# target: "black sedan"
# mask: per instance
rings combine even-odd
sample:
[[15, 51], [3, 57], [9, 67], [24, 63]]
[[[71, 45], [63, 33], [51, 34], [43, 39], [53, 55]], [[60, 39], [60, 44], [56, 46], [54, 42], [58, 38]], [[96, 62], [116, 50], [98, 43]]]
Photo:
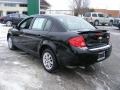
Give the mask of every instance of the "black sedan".
[[15, 13], [11, 13], [13, 14], [8, 14], [7, 16], [3, 17], [2, 23], [6, 24], [6, 26], [9, 26], [16, 25], [25, 18], [28, 16], [24, 14]]
[[29, 17], [28, 18], [22, 21], [19, 25], [14, 28], [10, 29], [7, 36], [8, 45], [11, 50], [15, 49], [16, 47], [21, 49], [31, 54], [38, 56], [42, 62], [44, 67], [48, 72], [52, 72], [56, 70], [60, 65], [71, 66], [77, 65], [84, 66], [88, 66], [93, 64], [104, 60], [110, 56], [112, 47], [110, 43], [110, 34], [105, 30], [99, 30], [94, 27], [84, 20], [80, 18], [74, 16], [62, 15], [37, 15]]

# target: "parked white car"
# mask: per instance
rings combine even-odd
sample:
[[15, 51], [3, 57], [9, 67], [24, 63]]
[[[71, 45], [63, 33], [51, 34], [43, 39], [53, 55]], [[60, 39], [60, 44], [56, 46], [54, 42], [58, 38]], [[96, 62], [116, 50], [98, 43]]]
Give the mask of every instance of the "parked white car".
[[107, 24], [111, 26], [113, 25], [114, 19], [115, 18], [110, 17], [106, 14], [99, 12], [88, 12], [84, 14], [84, 19], [96, 26], [102, 24], [103, 25]]

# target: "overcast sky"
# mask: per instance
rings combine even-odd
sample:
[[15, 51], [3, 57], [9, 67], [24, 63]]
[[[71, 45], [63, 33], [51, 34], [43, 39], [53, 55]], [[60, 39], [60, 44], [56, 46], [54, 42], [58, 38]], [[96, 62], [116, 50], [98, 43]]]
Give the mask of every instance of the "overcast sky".
[[[90, 0], [90, 7], [95, 8], [106, 9], [119, 10], [120, 10], [120, 0]], [[72, 0], [45, 0], [48, 1], [51, 5], [52, 7], [50, 8], [55, 10], [57, 9], [58, 10], [70, 10], [70, 6], [72, 2]]]

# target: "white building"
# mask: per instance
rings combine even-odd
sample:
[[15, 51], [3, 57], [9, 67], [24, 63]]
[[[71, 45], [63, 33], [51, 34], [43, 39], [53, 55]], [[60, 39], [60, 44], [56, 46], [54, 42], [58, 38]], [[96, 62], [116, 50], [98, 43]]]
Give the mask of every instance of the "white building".
[[0, 0], [0, 16], [4, 16], [11, 13], [18, 13], [23, 14], [21, 13], [27, 14], [27, 0]]
[[[27, 14], [27, 0], [0, 0], [0, 16], [6, 16], [7, 14], [14, 13], [18, 13], [23, 14], [21, 13], [26, 14]], [[47, 0], [40, 0], [40, 5], [41, 3], [40, 7], [41, 9], [41, 13], [44, 14], [46, 10], [50, 7], [50, 4], [45, 1]]]

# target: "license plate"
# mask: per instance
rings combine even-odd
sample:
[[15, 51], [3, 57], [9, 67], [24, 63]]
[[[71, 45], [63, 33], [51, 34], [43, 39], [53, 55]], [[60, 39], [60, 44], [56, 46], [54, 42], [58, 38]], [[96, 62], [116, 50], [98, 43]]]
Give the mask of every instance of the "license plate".
[[104, 59], [105, 59], [105, 51], [103, 52], [98, 53], [98, 59], [96, 60], [100, 61]]

